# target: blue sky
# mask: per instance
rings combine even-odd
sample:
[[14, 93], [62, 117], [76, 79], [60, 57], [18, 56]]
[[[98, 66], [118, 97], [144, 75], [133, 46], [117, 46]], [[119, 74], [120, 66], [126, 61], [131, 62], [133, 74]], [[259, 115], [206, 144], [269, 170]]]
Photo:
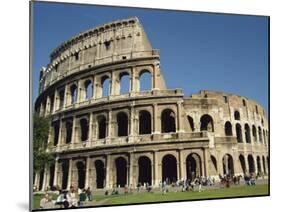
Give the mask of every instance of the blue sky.
[[101, 6], [35, 2], [33, 6], [34, 12], [33, 21], [33, 62], [32, 66], [33, 88], [33, 103], [38, 95], [39, 74], [41, 66], [46, 66], [49, 62], [49, 54], [60, 44], [78, 33], [113, 20], [137, 16], [144, 27], [153, 48], [160, 49], [161, 67], [168, 88], [182, 88], [186, 96], [204, 89], [229, 92], [248, 97], [255, 100], [268, 110], [268, 19], [264, 17], [231, 15], [189, 12], [112, 7]]

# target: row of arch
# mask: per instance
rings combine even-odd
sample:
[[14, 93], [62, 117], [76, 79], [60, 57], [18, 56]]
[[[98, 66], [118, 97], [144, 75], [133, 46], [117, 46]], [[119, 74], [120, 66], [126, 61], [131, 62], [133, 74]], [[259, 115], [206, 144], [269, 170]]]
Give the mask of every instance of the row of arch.
[[[234, 118], [235, 120], [240, 121], [241, 120], [240, 116], [240, 112], [238, 111], [234, 111]], [[262, 126], [264, 126], [264, 121], [262, 117], [261, 122]]]
[[[266, 145], [268, 138], [268, 131], [263, 129], [263, 131], [260, 126], [258, 127], [257, 127], [254, 125], [253, 124], [251, 128], [247, 122], [244, 126], [245, 139], [246, 143], [251, 143], [252, 141], [252, 137], [253, 135], [253, 139], [255, 142], [259, 141], [261, 143], [265, 143]], [[242, 128], [240, 124], [238, 123], [236, 123], [235, 127], [236, 135], [238, 143], [242, 143], [243, 141]], [[227, 136], [233, 136], [232, 125], [229, 121], [226, 121], [224, 127], [226, 137]], [[251, 133], [252, 130], [252, 134]]]

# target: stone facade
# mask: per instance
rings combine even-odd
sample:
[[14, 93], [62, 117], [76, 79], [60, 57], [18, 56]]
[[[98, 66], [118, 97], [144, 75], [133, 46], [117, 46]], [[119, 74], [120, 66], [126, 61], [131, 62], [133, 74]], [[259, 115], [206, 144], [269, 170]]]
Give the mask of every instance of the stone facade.
[[[268, 145], [269, 139], [268, 122], [263, 108], [254, 101], [247, 98], [232, 94], [205, 90], [186, 98], [181, 89], [167, 89], [161, 72], [159, 51], [152, 48], [141, 24], [136, 17], [127, 19], [115, 21], [82, 33], [64, 43], [51, 53], [50, 64], [40, 72], [40, 93], [35, 104], [35, 110], [42, 116], [46, 116], [50, 121], [50, 128], [47, 151], [53, 152], [56, 156], [54, 163], [35, 175], [34, 184], [41, 190], [56, 185], [65, 189], [73, 185], [82, 188], [89, 186], [93, 189], [110, 188], [127, 185], [136, 186], [138, 182], [142, 183], [147, 182], [156, 187], [160, 181], [166, 180], [170, 182], [182, 179], [192, 179], [198, 176], [211, 176], [217, 178], [219, 174], [242, 175], [252, 173], [267, 175], [269, 162], [268, 153]], [[150, 89], [142, 91], [142, 79], [145, 74], [151, 80]], [[126, 93], [122, 93], [123, 80], [126, 76], [129, 81], [129, 87]]]

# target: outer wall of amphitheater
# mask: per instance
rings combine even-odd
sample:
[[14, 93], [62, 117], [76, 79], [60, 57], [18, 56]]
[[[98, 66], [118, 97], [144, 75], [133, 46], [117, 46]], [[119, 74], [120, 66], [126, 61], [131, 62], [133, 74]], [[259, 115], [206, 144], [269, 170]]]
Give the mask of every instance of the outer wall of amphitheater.
[[55, 154], [55, 161], [34, 175], [34, 185], [40, 190], [44, 190], [48, 187], [56, 187], [67, 189], [72, 185], [81, 188], [89, 186], [93, 189], [109, 189], [115, 187], [128, 185], [134, 187], [139, 183], [148, 183], [153, 186], [158, 186], [161, 181], [165, 180], [169, 183], [184, 179], [193, 179], [199, 176], [213, 177], [217, 179], [221, 175], [241, 175], [254, 173], [267, 177], [269, 168], [268, 146], [269, 142], [269, 131], [267, 118], [264, 109], [254, 101], [245, 97], [227, 93], [204, 90], [188, 97], [184, 95], [181, 89], [168, 89], [161, 71], [159, 51], [152, 48], [141, 24], [136, 17], [119, 20], [91, 29], [76, 36], [65, 42], [51, 53], [51, 60], [47, 67], [42, 68], [40, 75], [40, 92], [35, 104], [35, 109], [40, 115], [48, 118], [50, 122], [50, 128], [47, 151]]

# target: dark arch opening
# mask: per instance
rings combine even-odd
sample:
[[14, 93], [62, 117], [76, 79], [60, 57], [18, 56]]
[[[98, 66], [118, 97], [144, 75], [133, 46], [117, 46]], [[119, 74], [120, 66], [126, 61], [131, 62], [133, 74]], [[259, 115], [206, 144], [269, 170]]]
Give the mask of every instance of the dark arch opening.
[[71, 96], [71, 104], [75, 104], [73, 103], [77, 102], [77, 87], [74, 83], [70, 88]]
[[59, 121], [57, 121], [53, 123], [53, 127], [54, 137], [53, 136], [54, 142], [54, 146], [57, 146], [58, 142], [59, 134], [60, 125]]
[[257, 156], [257, 168], [258, 174], [261, 174], [262, 173], [261, 166], [261, 161], [259, 156]]
[[253, 124], [252, 126], [252, 132], [254, 139], [255, 142], [257, 142], [257, 133], [256, 128]]
[[230, 122], [228, 120], [225, 124], [225, 128], [224, 126], [225, 130], [225, 135], [228, 136], [232, 136], [233, 135], [232, 130], [232, 126]]
[[140, 91], [151, 90], [152, 86], [150, 85], [152, 84], [151, 79], [151, 73], [147, 70], [143, 70], [140, 72], [139, 79], [140, 87]]
[[127, 161], [122, 157], [120, 157], [115, 160], [116, 170], [116, 182], [117, 186], [124, 187], [127, 183]]
[[260, 143], [264, 142], [262, 140], [262, 132], [261, 127], [258, 127], [259, 139]]
[[214, 127], [213, 120], [211, 116], [207, 114], [203, 115], [200, 119], [200, 131], [205, 131], [214, 132]]
[[119, 75], [120, 87], [120, 94], [125, 94], [130, 92], [130, 75], [126, 72], [124, 72]]
[[105, 116], [101, 115], [103, 116], [99, 116], [98, 119], [98, 139], [102, 139], [106, 137], [106, 120]]
[[240, 113], [237, 111], [235, 111], [234, 114], [234, 119], [236, 120], [240, 120]]
[[141, 183], [143, 185], [145, 183], [149, 183], [147, 184], [151, 185], [151, 178], [152, 180], [151, 171], [151, 161], [148, 157], [144, 156], [141, 156], [138, 161], [139, 173], [138, 179], [138, 183]]
[[191, 130], [193, 133], [195, 129], [194, 126], [194, 122], [192, 117], [191, 116], [187, 116], [188, 122]]
[[223, 171], [224, 175], [233, 176], [234, 174], [234, 168], [233, 159], [231, 155], [229, 154], [225, 154], [222, 161], [223, 163]]
[[200, 156], [194, 153], [192, 153], [188, 155], [186, 159], [186, 173], [187, 179], [192, 180], [193, 180], [197, 177], [201, 177], [201, 160]]
[[175, 113], [170, 109], [166, 109], [162, 112], [161, 117], [161, 121], [162, 133], [176, 132], [174, 131], [176, 131], [175, 118]]
[[252, 155], [248, 155], [248, 159], [249, 171], [250, 175], [251, 174], [255, 172], [255, 167], [254, 160]]
[[267, 174], [266, 166], [265, 157], [263, 155], [262, 157], [263, 169], [265, 174]]
[[44, 175], [44, 169], [42, 169], [39, 174], [40, 177], [39, 182], [39, 191], [41, 191], [43, 187]]
[[55, 165], [53, 164], [51, 164], [49, 170], [50, 175], [49, 180], [49, 186], [51, 189], [52, 191], [53, 189], [54, 183], [54, 179]]
[[76, 165], [78, 174], [78, 186], [81, 190], [82, 189], [85, 187], [85, 172], [86, 172], [85, 168], [85, 164], [83, 162], [79, 161]]
[[80, 118], [80, 122], [81, 136], [81, 141], [86, 141], [88, 139], [88, 135], [89, 127], [88, 120], [86, 118], [82, 118], [81, 120]]
[[151, 134], [151, 116], [149, 112], [147, 111], [140, 111], [139, 114], [139, 134]]
[[91, 80], [86, 80], [84, 84], [85, 90], [85, 99], [91, 99], [93, 96], [93, 84]]
[[117, 122], [118, 130], [118, 134], [119, 138], [121, 136], [128, 136], [128, 117], [126, 113], [122, 112], [121, 112], [117, 114]]
[[173, 155], [169, 154], [167, 155], [165, 155], [162, 160], [162, 182], [166, 181], [167, 184], [178, 181], [177, 180], [177, 161], [175, 157]]
[[104, 164], [101, 160], [97, 160], [95, 161], [96, 177], [96, 188], [101, 189], [99, 188], [104, 188], [105, 182], [105, 169]]
[[68, 176], [69, 172], [68, 174], [69, 170], [69, 162], [68, 160], [64, 160], [62, 163], [62, 189], [66, 189], [67, 188]]
[[246, 174], [246, 166], [245, 159], [243, 155], [240, 155], [239, 158], [240, 163], [243, 173]]
[[237, 141], [238, 143], [242, 143], [243, 141], [242, 136], [242, 132], [241, 125], [237, 123], [236, 126], [236, 133]]
[[212, 154], [211, 156], [211, 160], [216, 172], [217, 172], [217, 163], [216, 159]]
[[68, 121], [66, 123], [66, 127], [65, 125], [66, 129], [66, 144], [69, 144], [71, 142], [72, 138], [72, 122]]
[[64, 103], [64, 95], [65, 91], [64, 90], [60, 90], [62, 91], [59, 91], [59, 109], [61, 109], [63, 107]]
[[245, 124], [245, 133], [246, 143], [251, 143], [251, 138], [250, 133], [251, 135], [250, 131], [250, 128], [248, 124]]

